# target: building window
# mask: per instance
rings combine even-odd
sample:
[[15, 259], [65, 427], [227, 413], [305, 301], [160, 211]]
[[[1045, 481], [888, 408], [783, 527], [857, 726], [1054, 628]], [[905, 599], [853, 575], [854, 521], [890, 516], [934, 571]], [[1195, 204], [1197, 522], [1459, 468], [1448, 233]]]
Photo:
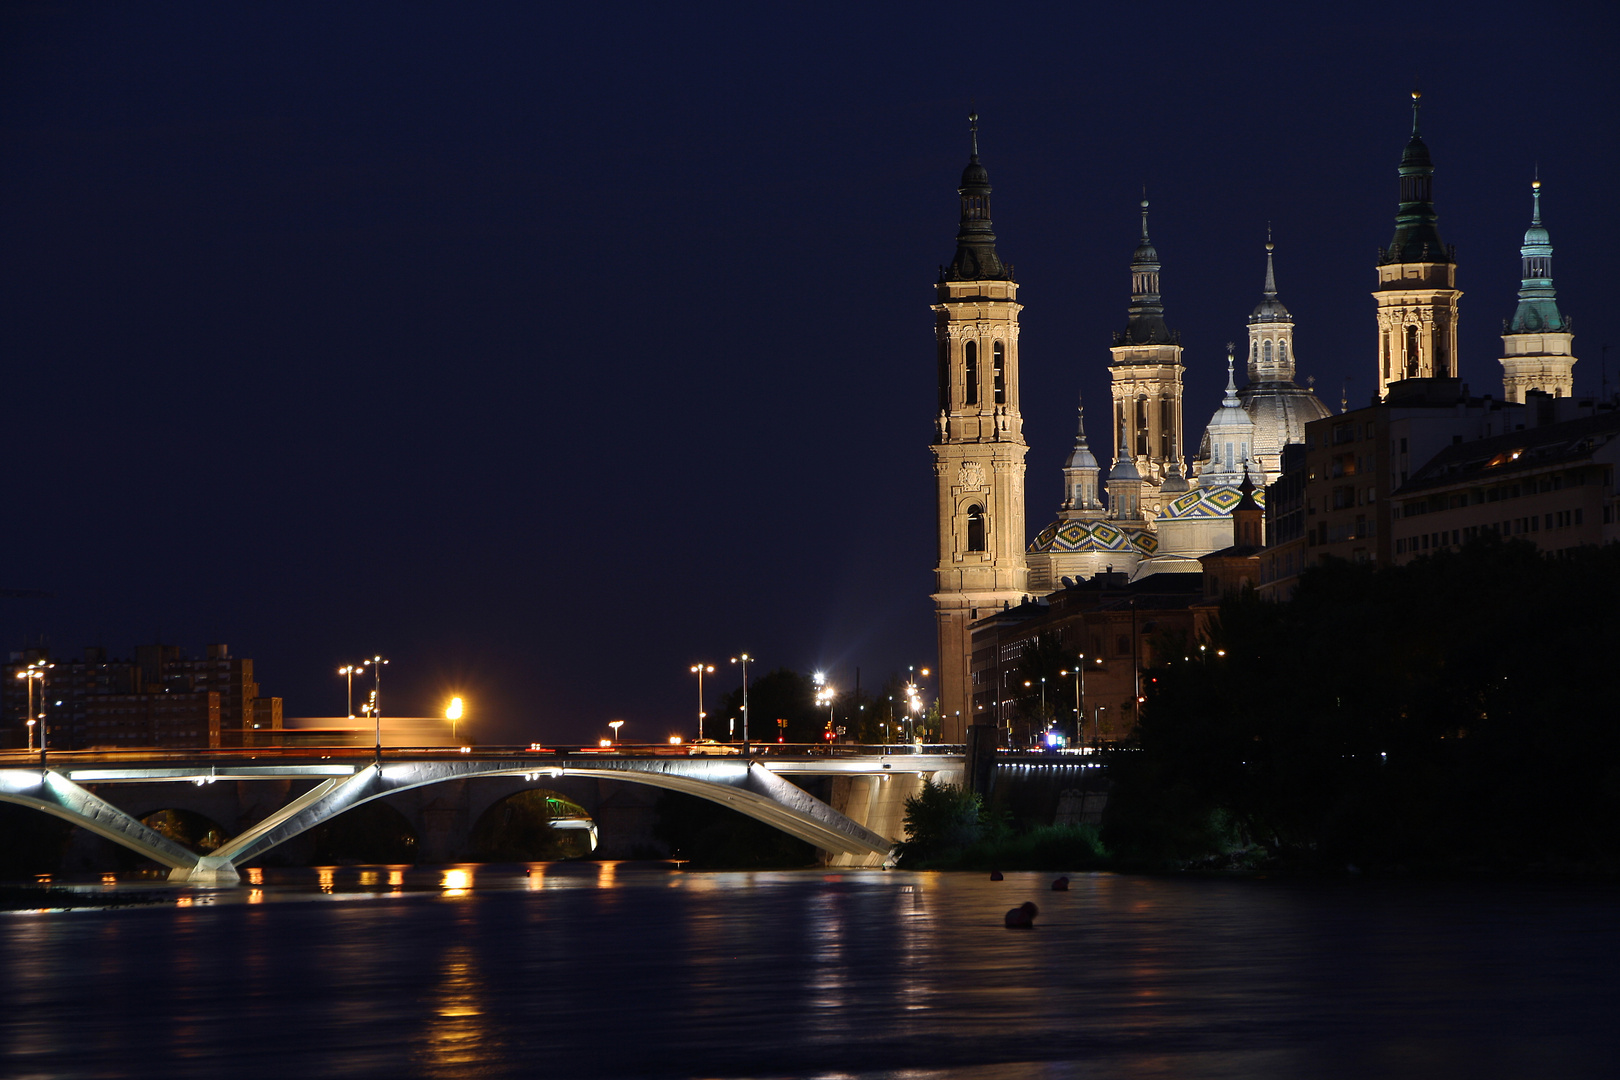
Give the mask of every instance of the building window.
[[965, 403], [969, 405], [978, 405], [979, 398], [977, 352], [976, 342], [969, 341], [964, 344], [964, 353], [966, 390]]
[[1137, 456], [1145, 457], [1149, 454], [1148, 441], [1148, 402], [1145, 395], [1140, 395], [1137, 400], [1137, 435], [1135, 452]]
[[983, 509], [978, 503], [969, 506], [967, 514], [968, 521], [967, 532], [967, 551], [972, 552], [985, 552], [985, 527]]
[[993, 371], [994, 403], [998, 405], [1005, 404], [1005, 381], [1004, 346], [1002, 342], [998, 341], [993, 344]]
[[950, 409], [950, 389], [949, 346], [948, 342], [940, 342], [938, 353], [938, 388], [939, 410], [944, 413]]
[[1172, 422], [1172, 406], [1169, 397], [1160, 398], [1160, 430], [1161, 456], [1167, 461], [1177, 456], [1177, 448], [1175, 442], [1174, 426]]
[[1267, 366], [1272, 362], [1272, 342], [1268, 340], [1263, 343], [1263, 361]]
[[1279, 357], [1280, 364], [1287, 364], [1288, 360], [1288, 344], [1285, 340], [1278, 343]]

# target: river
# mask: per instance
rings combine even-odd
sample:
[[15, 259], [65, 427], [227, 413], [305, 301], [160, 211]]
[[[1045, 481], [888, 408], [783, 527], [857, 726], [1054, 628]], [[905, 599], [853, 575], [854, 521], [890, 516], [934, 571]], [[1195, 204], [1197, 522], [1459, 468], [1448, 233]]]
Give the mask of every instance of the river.
[[[1051, 892], [1051, 876], [816, 871], [697, 874], [648, 863], [563, 863], [520, 866], [265, 871], [259, 882], [221, 891], [120, 883], [159, 902], [119, 908], [0, 914], [0, 1077], [805, 1077], [882, 1078], [1594, 1077], [1620, 1074], [1620, 888], [1575, 884], [1187, 879], [1104, 874], [1074, 876], [1069, 892]], [[1002, 913], [1028, 899], [1041, 907], [1033, 930], [1006, 930]]]

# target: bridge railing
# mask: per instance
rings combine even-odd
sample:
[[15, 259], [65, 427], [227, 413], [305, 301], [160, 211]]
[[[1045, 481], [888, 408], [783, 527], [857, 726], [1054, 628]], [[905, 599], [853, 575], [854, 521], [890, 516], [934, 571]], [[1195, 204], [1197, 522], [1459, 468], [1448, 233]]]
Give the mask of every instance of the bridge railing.
[[[348, 761], [358, 765], [376, 759], [374, 746], [337, 745], [331, 746], [241, 747], [224, 748], [128, 747], [63, 751], [50, 750], [45, 758], [46, 767], [85, 764], [212, 762], [224, 766], [252, 761]], [[432, 755], [460, 754], [480, 760], [545, 756], [591, 755], [631, 757], [676, 757], [741, 756], [742, 743], [669, 744], [664, 743], [597, 745], [531, 743], [510, 745], [382, 747], [382, 759], [394, 761]], [[962, 744], [890, 744], [750, 742], [747, 752], [754, 757], [876, 757], [915, 755], [960, 756], [966, 751]], [[33, 768], [41, 763], [39, 750], [0, 750], [0, 767]]]

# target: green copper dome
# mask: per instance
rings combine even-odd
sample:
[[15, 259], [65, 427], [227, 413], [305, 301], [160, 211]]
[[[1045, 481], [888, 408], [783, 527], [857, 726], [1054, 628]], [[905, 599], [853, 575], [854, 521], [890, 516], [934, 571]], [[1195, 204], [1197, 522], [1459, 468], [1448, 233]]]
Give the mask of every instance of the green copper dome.
[[1551, 259], [1553, 252], [1548, 231], [1542, 224], [1539, 203], [1541, 183], [1538, 178], [1532, 182], [1533, 214], [1531, 226], [1526, 231], [1521, 249], [1521, 286], [1518, 305], [1512, 319], [1505, 324], [1506, 333], [1569, 332], [1570, 321], [1558, 310], [1551, 272]]

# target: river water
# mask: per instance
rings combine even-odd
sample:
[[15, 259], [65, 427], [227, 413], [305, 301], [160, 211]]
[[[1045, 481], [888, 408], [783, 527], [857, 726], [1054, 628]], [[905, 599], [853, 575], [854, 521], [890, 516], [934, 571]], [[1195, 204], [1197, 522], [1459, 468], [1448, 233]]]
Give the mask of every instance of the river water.
[[[1104, 874], [1074, 876], [1070, 892], [1050, 891], [1051, 874], [976, 875], [885, 872], [686, 873], [661, 864], [566, 863], [525, 866], [267, 871], [261, 882], [223, 891], [147, 887], [161, 902], [133, 907], [0, 914], [0, 1077], [842, 1077], [859, 1078], [1568, 1077], [1620, 1075], [1620, 888], [1561, 884], [1177, 879]], [[1033, 930], [1004, 929], [1003, 912], [1028, 899], [1041, 907]]]

